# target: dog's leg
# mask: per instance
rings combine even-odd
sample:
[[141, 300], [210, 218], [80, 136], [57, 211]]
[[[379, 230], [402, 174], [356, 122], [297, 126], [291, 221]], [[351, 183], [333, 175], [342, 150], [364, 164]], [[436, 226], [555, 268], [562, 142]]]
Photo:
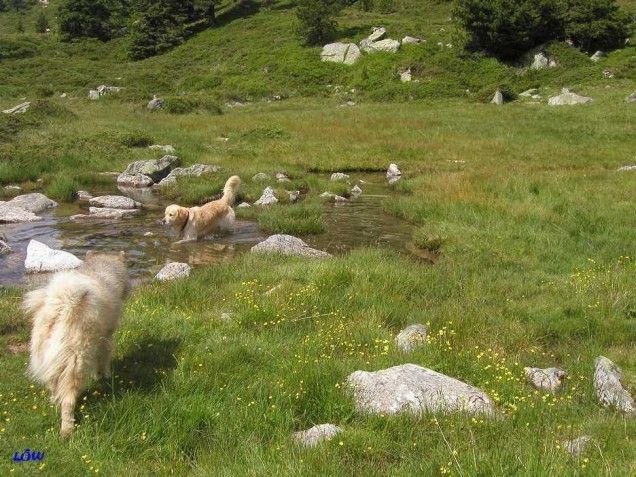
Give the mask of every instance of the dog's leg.
[[98, 377], [103, 378], [109, 379], [111, 375], [111, 369], [110, 365], [112, 357], [112, 341], [105, 338], [101, 346], [101, 352], [99, 358]]
[[69, 438], [74, 429], [74, 411], [81, 384], [80, 367], [77, 357], [73, 357], [67, 367], [62, 373], [57, 383], [56, 396], [56, 401], [60, 404], [61, 410], [61, 427], [60, 434], [62, 438]]

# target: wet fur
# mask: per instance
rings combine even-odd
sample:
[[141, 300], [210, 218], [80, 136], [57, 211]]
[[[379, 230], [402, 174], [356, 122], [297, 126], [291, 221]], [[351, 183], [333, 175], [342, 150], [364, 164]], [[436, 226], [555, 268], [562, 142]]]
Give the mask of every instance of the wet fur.
[[172, 226], [181, 242], [197, 240], [202, 237], [214, 232], [233, 232], [235, 213], [231, 206], [235, 199], [236, 194], [241, 182], [239, 176], [232, 176], [227, 181], [223, 190], [223, 195], [221, 199], [209, 202], [202, 206], [188, 208], [173, 204], [165, 208], [164, 223]]
[[61, 407], [61, 435], [68, 438], [74, 427], [74, 410], [78, 396], [85, 388], [91, 377], [110, 377], [110, 365], [112, 350], [112, 336], [119, 324], [123, 302], [129, 291], [129, 283], [124, 254], [93, 254], [89, 252], [84, 263], [78, 269], [57, 273], [46, 287], [26, 294], [23, 301], [23, 310], [33, 317], [33, 326], [31, 335], [29, 373], [32, 378], [49, 389], [52, 402]]

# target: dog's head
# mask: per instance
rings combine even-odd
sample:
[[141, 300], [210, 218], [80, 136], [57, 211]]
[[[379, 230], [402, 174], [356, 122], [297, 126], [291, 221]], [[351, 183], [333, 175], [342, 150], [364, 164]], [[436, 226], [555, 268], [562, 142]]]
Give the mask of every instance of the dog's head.
[[183, 227], [188, 218], [188, 213], [187, 209], [178, 205], [173, 204], [166, 207], [164, 215], [163, 223], [167, 225], [179, 228], [179, 227]]

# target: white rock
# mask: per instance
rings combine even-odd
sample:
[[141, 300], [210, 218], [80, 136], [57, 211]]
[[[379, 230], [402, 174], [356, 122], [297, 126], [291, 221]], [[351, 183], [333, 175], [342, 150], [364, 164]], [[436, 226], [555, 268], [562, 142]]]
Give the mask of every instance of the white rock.
[[89, 207], [89, 215], [95, 218], [112, 219], [118, 219], [128, 217], [139, 213], [139, 209], [123, 209], [119, 208], [97, 207]]
[[260, 172], [258, 173], [252, 177], [252, 180], [256, 182], [260, 182], [267, 181], [271, 179], [269, 175], [265, 173]]
[[251, 253], [279, 254], [289, 256], [294, 255], [319, 258], [330, 257], [329, 253], [309, 247], [305, 242], [298, 238], [289, 235], [277, 234], [269, 237], [265, 240], [256, 245], [251, 248]]
[[428, 330], [426, 326], [419, 324], [413, 324], [404, 329], [396, 336], [395, 341], [397, 347], [404, 352], [410, 352], [417, 348], [426, 344], [426, 339]]
[[220, 316], [220, 320], [225, 322], [229, 322], [232, 321], [232, 314], [227, 312], [223, 312]]
[[636, 413], [636, 404], [632, 396], [621, 384], [622, 376], [622, 370], [606, 357], [600, 356], [595, 360], [594, 385], [600, 405], [606, 407], [613, 407], [624, 413], [631, 414]]
[[391, 163], [388, 168], [386, 173], [387, 177], [394, 176], [401, 176], [402, 174], [398, 167], [395, 163]]
[[300, 191], [298, 190], [294, 190], [296, 191], [287, 191], [289, 200], [291, 202], [295, 202], [299, 199], [300, 195]]
[[166, 281], [170, 280], [181, 279], [189, 277], [191, 271], [191, 267], [187, 263], [173, 262], [164, 266], [157, 274], [155, 278], [160, 281]]
[[361, 412], [376, 414], [394, 414], [405, 411], [418, 415], [425, 412], [464, 412], [489, 416], [494, 415], [494, 404], [486, 393], [479, 389], [451, 377], [414, 364], [405, 364], [374, 372], [356, 371], [348, 376], [348, 382], [352, 388], [357, 408]]
[[321, 60], [324, 61], [343, 63], [349, 65], [354, 64], [360, 58], [361, 54], [360, 49], [353, 43], [338, 43], [326, 44], [323, 48], [321, 55]]
[[117, 184], [124, 187], [134, 187], [138, 188], [149, 187], [153, 185], [154, 181], [149, 177], [143, 174], [134, 174], [120, 173], [117, 178]]
[[153, 182], [158, 182], [167, 176], [168, 176], [172, 169], [178, 165], [180, 161], [178, 157], [170, 155], [166, 155], [158, 159], [136, 161], [129, 164], [123, 174], [133, 175], [140, 174], [150, 177]]
[[519, 94], [520, 97], [532, 97], [538, 93], [540, 91], [536, 88], [532, 88], [532, 89], [527, 90]]
[[592, 437], [588, 435], [584, 435], [574, 439], [563, 442], [563, 449], [573, 457], [577, 458], [584, 454], [589, 444], [593, 442]]
[[2, 256], [8, 254], [12, 251], [12, 249], [8, 244], [8, 243], [1, 239], [0, 240], [0, 256]]
[[163, 145], [156, 144], [148, 146], [148, 149], [155, 150], [159, 150], [165, 153], [166, 154], [173, 154], [176, 152], [174, 147], [171, 145]]
[[79, 267], [84, 262], [71, 254], [61, 250], [55, 250], [42, 243], [32, 239], [27, 246], [27, 252], [25, 262], [25, 267], [28, 272], [52, 272], [71, 269]]
[[383, 52], [396, 53], [399, 49], [401, 45], [399, 41], [391, 39], [386, 39], [378, 41], [369, 43], [367, 46], [369, 52]]
[[402, 40], [402, 44], [418, 44], [422, 42], [423, 41], [419, 38], [410, 36], [405, 36]]
[[634, 165], [628, 165], [622, 166], [616, 171], [623, 172], [632, 171], [636, 171], [636, 164]]
[[596, 51], [590, 58], [591, 61], [596, 62], [600, 61], [600, 60], [606, 56], [606, 54], [602, 51], [598, 50], [600, 51]]
[[190, 176], [199, 177], [205, 174], [209, 174], [218, 172], [221, 169], [220, 166], [203, 164], [195, 164], [185, 168], [179, 167], [172, 169], [169, 174], [158, 183], [157, 186], [162, 187], [169, 184], [175, 183], [178, 176]]
[[100, 97], [100, 95], [98, 91], [96, 90], [89, 90], [89, 99], [92, 100], [98, 100]]
[[362, 190], [358, 185], [355, 185], [350, 191], [352, 195], [357, 197], [357, 196], [361, 195], [363, 191]]
[[28, 194], [20, 195], [15, 197], [5, 204], [9, 206], [19, 207], [37, 214], [58, 206], [57, 202], [52, 200], [40, 193], [30, 193]]
[[559, 95], [549, 98], [548, 104], [552, 106], [584, 104], [592, 103], [593, 99], [592, 98], [581, 96], [571, 92], [567, 88], [563, 88], [562, 93]]
[[83, 201], [87, 201], [93, 198], [92, 194], [86, 191], [80, 190], [81, 191], [77, 191], [77, 196], [78, 200]]
[[263, 192], [260, 198], [255, 202], [254, 201], [254, 205], [267, 206], [272, 205], [278, 202], [278, 200], [275, 195], [274, 191], [271, 187], [267, 187]]
[[491, 101], [491, 104], [499, 105], [503, 105], [504, 104], [504, 100], [502, 92], [499, 90], [497, 90], [494, 95]]
[[116, 209], [133, 209], [140, 208], [141, 204], [128, 197], [123, 196], [109, 195], [90, 198], [89, 201], [90, 205], [97, 207]]
[[322, 442], [331, 440], [343, 430], [341, 428], [332, 424], [319, 424], [307, 430], [293, 433], [292, 438], [298, 443], [308, 448], [311, 448], [316, 446]]
[[284, 173], [280, 172], [277, 172], [275, 176], [278, 182], [290, 182], [290, 180]]
[[530, 367], [525, 367], [524, 371], [526, 378], [530, 384], [539, 389], [554, 393], [562, 385], [563, 381], [567, 376], [567, 374], [564, 370], [557, 368], [544, 368], [546, 369]]
[[151, 111], [155, 111], [161, 109], [165, 106], [165, 100], [155, 95], [153, 95], [153, 99], [149, 101], [147, 105], [147, 109]]
[[332, 193], [327, 191], [326, 191], [319, 195], [322, 198], [331, 200], [335, 202], [341, 203], [342, 202], [347, 202], [347, 198]]
[[339, 172], [335, 172], [337, 173], [333, 173], [330, 178], [330, 181], [340, 181], [347, 180], [351, 177], [349, 175]]
[[531, 69], [538, 70], [547, 68], [556, 67], [557, 65], [556, 61], [552, 58], [548, 57], [545, 53], [539, 52], [534, 55], [532, 63], [530, 67]]
[[32, 222], [42, 220], [42, 218], [37, 216], [33, 213], [21, 207], [11, 206], [8, 202], [0, 203], [0, 223], [15, 223]]
[[3, 110], [3, 113], [8, 114], [21, 114], [26, 112], [30, 106], [31, 102], [26, 102], [19, 104], [9, 109]]
[[635, 91], [624, 100], [629, 103], [636, 103], [636, 91]]
[[412, 77], [411, 70], [410, 68], [400, 73], [400, 81], [403, 82], [410, 82], [412, 81]]
[[384, 27], [373, 27], [372, 33], [367, 38], [368, 41], [374, 42], [383, 39], [386, 34], [386, 28]]
[[248, 208], [252, 206], [250, 204], [246, 202], [243, 202], [236, 207], [238, 208]]

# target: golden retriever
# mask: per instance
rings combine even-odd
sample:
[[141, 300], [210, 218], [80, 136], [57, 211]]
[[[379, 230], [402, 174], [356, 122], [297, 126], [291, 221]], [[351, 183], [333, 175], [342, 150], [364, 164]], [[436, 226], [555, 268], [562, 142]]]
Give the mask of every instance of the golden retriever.
[[199, 207], [188, 208], [173, 204], [166, 207], [163, 223], [172, 227], [176, 232], [180, 242], [193, 241], [213, 232], [232, 232], [236, 215], [231, 207], [235, 199], [236, 194], [241, 182], [239, 176], [231, 176], [224, 186], [222, 198], [205, 204]]

